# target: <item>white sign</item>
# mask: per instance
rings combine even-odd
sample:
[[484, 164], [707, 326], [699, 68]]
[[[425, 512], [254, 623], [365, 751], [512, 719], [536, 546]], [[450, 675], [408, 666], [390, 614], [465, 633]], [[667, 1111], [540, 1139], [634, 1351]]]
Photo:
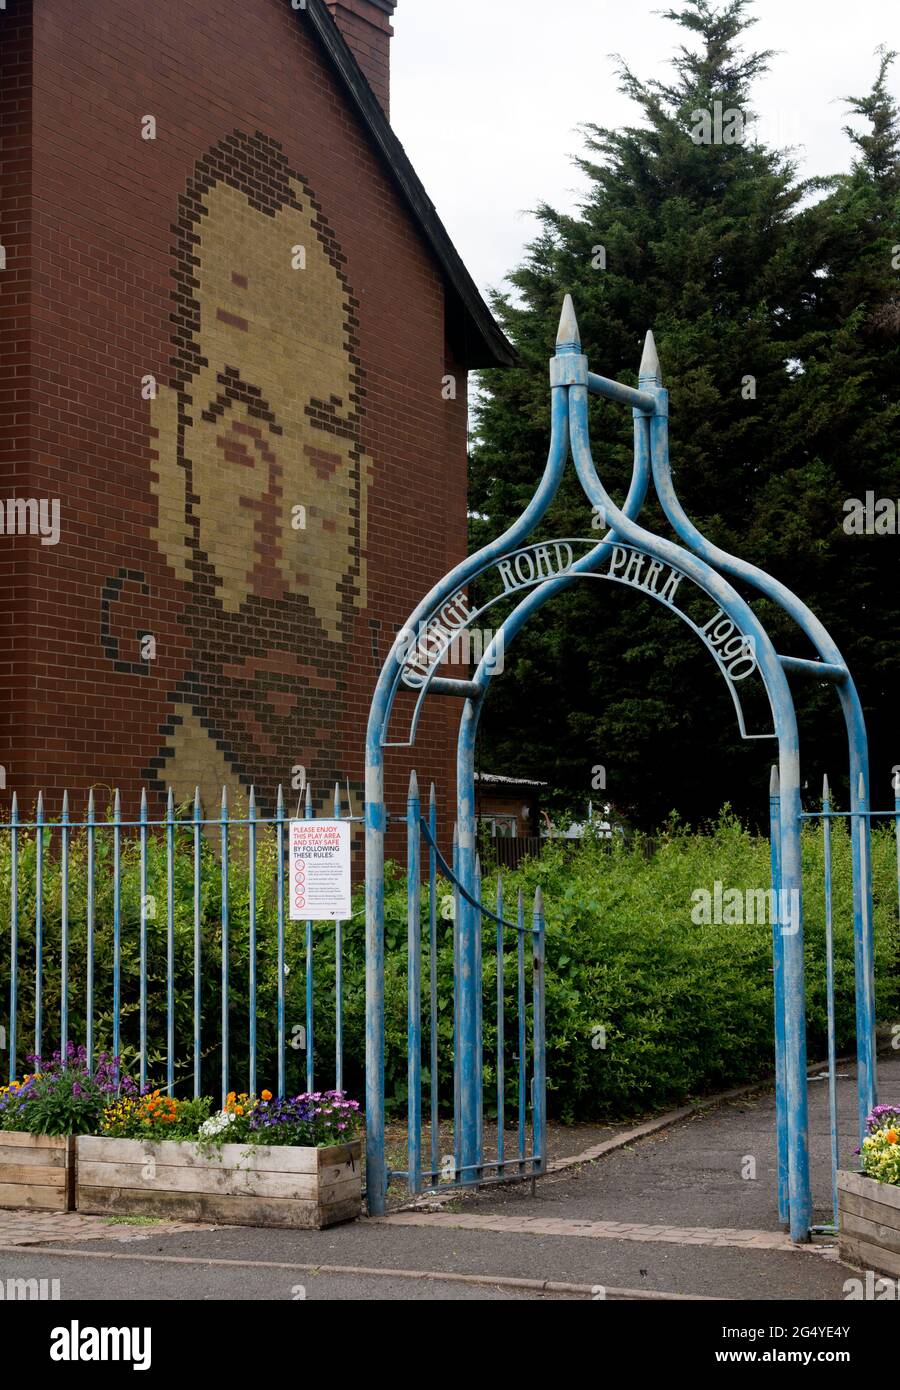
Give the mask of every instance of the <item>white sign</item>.
[[346, 920], [352, 916], [351, 889], [351, 824], [347, 821], [334, 821], [307, 819], [290, 821], [289, 869], [290, 919], [294, 921]]

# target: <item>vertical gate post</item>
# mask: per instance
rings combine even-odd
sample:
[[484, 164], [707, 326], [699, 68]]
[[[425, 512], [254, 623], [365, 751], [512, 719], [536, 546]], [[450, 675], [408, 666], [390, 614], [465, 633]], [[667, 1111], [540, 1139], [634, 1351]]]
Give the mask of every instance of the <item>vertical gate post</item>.
[[808, 1103], [804, 945], [800, 840], [801, 804], [799, 777], [799, 755], [796, 747], [782, 740], [780, 751], [781, 823], [781, 875], [785, 901], [788, 921], [781, 923], [784, 955], [785, 1059], [788, 1143], [789, 1213], [791, 1238], [796, 1242], [808, 1241], [812, 1218], [808, 1142]]
[[[464, 895], [459, 894], [459, 1033], [461, 1109], [460, 1124], [460, 1176], [464, 1183], [477, 1178], [479, 1137], [478, 1132], [478, 1094], [482, 1079], [478, 1072], [478, 1001], [481, 985], [478, 973], [477, 930], [476, 911]], [[457, 754], [457, 777], [459, 881], [470, 896], [475, 897], [476, 830], [474, 802], [474, 736], [477, 729], [476, 704], [467, 699], [461, 722]]]
[[[480, 908], [472, 908], [472, 919], [475, 936], [475, 983], [476, 1023], [475, 1027], [476, 1045], [475, 1071], [476, 1133], [476, 1176], [479, 1181], [483, 1176], [483, 970], [483, 916]], [[474, 895], [479, 905], [482, 900], [482, 885], [480, 855], [476, 850], [474, 877]]]
[[380, 741], [382, 710], [373, 702], [367, 738], [365, 802], [366, 996], [366, 1187], [369, 1215], [382, 1215], [386, 1205], [386, 1169], [384, 1147], [384, 844], [385, 819], [383, 752]]
[[454, 1093], [453, 1109], [454, 1179], [459, 1180], [461, 1173], [461, 1124], [462, 1104], [461, 1100], [460, 1025], [460, 949], [461, 897], [458, 887], [460, 871], [459, 864], [459, 833], [458, 824], [454, 823], [452, 857], [452, 866], [454, 878], [453, 889], [453, 930], [452, 934], [453, 948], [453, 1071]]
[[429, 799], [429, 827], [431, 838], [429, 849], [429, 968], [430, 1084], [431, 1176], [432, 1182], [437, 1183], [440, 1166], [440, 1139], [438, 1109], [438, 985], [437, 959], [438, 945], [437, 929], [436, 878], [437, 808], [435, 784], [431, 782]]
[[533, 1041], [534, 1062], [532, 1107], [533, 1125], [533, 1155], [532, 1174], [539, 1175], [545, 1171], [544, 1152], [546, 1129], [546, 1055], [544, 914], [542, 889], [538, 886], [535, 893], [533, 920]]
[[410, 1193], [414, 1195], [421, 1190], [421, 865], [420, 798], [415, 770], [410, 775], [407, 808], [407, 934], [408, 956], [407, 963], [408, 1009], [407, 1043], [408, 1057], [407, 1112], [408, 1184]]
[[778, 1209], [780, 1222], [787, 1225], [789, 1218], [788, 1189], [788, 1138], [785, 1058], [784, 973], [784, 953], [781, 926], [783, 895], [780, 864], [780, 793], [778, 767], [772, 766], [770, 783], [770, 842], [771, 870], [774, 905], [772, 928], [775, 1057], [776, 1075], [776, 1116]]
[[834, 969], [832, 873], [832, 843], [830, 817], [831, 807], [829, 782], [826, 774], [823, 780], [822, 807], [822, 825], [824, 865], [827, 1027], [829, 1111], [832, 1177], [832, 1203], [834, 1227], [837, 1231], [839, 1220], [837, 1178], [839, 1162], [838, 1116], [836, 1082], [835, 988]]
[[877, 1101], [874, 989], [874, 951], [872, 909], [871, 844], [867, 779], [861, 766], [855, 779], [851, 760], [851, 822], [854, 912], [854, 947], [856, 994], [858, 1109], [858, 1124], [861, 1144], [866, 1132], [866, 1119]]
[[16, 1059], [18, 1040], [17, 1028], [18, 1008], [18, 957], [19, 953], [18, 930], [18, 813], [17, 794], [13, 791], [10, 821], [10, 862], [11, 866], [10, 889], [10, 978], [8, 1047], [9, 1051], [9, 1083], [11, 1087], [16, 1078], [17, 1063]]
[[[314, 1008], [314, 922], [308, 919], [305, 925], [305, 968], [306, 1002], [305, 1014], [306, 1026], [306, 1088], [309, 1093], [314, 1092], [314, 1031], [315, 1027]], [[305, 799], [304, 818], [310, 821], [314, 816], [311, 784], [307, 782]]]

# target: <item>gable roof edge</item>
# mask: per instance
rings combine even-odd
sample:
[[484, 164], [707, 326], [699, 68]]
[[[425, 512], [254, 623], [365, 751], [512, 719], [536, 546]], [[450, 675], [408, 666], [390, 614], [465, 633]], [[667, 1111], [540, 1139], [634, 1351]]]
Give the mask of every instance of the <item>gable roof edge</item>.
[[448, 313], [448, 322], [462, 318], [460, 326], [462, 364], [468, 367], [511, 367], [518, 363], [518, 354], [497, 323], [464, 264], [435, 208], [351, 50], [322, 0], [306, 0], [305, 10], [316, 35], [343, 84], [377, 149], [387, 166], [442, 270], [450, 290], [457, 299], [463, 315]]

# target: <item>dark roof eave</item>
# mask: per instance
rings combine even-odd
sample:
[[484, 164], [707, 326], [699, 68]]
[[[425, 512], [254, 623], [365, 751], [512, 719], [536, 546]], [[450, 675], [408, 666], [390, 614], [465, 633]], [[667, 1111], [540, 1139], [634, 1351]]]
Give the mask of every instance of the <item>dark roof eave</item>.
[[448, 315], [448, 320], [461, 320], [455, 348], [463, 366], [475, 368], [516, 366], [519, 360], [517, 352], [499, 327], [461, 259], [421, 182], [348, 45], [322, 0], [307, 0], [306, 11], [319, 40], [346, 88], [362, 120], [422, 230], [443, 271], [449, 291], [457, 301], [462, 314]]

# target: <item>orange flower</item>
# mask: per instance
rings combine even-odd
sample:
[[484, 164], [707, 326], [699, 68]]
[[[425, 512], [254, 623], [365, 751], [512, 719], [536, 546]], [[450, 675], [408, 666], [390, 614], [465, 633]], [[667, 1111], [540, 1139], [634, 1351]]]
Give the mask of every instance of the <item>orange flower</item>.
[[269, 1090], [265, 1089], [261, 1092], [261, 1099], [267, 1102], [272, 1099], [272, 1094]]
[[235, 1113], [238, 1115], [243, 1115], [244, 1111], [244, 1106], [235, 1106]]
[[895, 1129], [889, 1129], [886, 1135], [887, 1142], [891, 1144], [897, 1144], [900, 1139], [900, 1133]]

